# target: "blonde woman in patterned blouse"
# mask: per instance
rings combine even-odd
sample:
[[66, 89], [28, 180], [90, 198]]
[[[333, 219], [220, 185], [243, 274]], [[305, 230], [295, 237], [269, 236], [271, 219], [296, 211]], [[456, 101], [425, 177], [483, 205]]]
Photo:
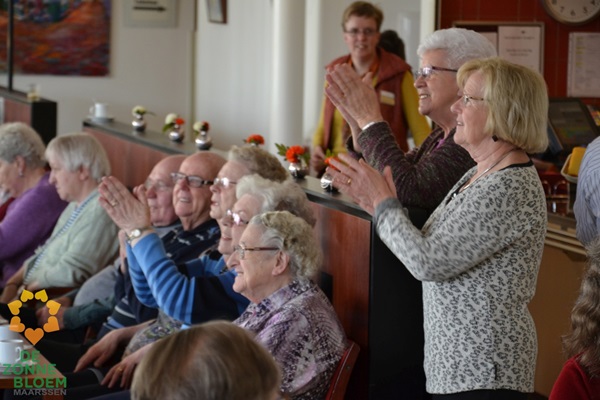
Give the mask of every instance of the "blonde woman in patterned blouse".
[[455, 141], [469, 152], [477, 165], [466, 173], [451, 190], [420, 231], [410, 223], [396, 195], [388, 166], [382, 174], [363, 163], [347, 157], [341, 158], [349, 164], [334, 163], [347, 178], [342, 181], [363, 188], [356, 200], [373, 214], [378, 234], [415, 277], [423, 282], [426, 390], [436, 399], [527, 399], [527, 392], [533, 392], [537, 346], [535, 326], [527, 307], [534, 294], [547, 225], [545, 196], [535, 168], [528, 154], [542, 152], [547, 146], [546, 126], [548, 103], [546, 84], [539, 73], [497, 58], [468, 61], [458, 71], [459, 100], [452, 106], [457, 122]]
[[286, 211], [258, 214], [250, 220], [228, 262], [229, 267], [235, 269], [237, 275], [232, 289], [250, 299], [250, 304], [246, 310], [234, 323], [255, 333], [256, 339], [268, 349], [282, 369], [283, 378], [281, 389], [284, 394], [295, 400], [321, 399], [325, 396], [333, 373], [346, 347], [346, 340], [344, 332], [332, 306], [325, 295], [312, 280], [319, 268], [321, 255], [310, 225], [304, 220]]

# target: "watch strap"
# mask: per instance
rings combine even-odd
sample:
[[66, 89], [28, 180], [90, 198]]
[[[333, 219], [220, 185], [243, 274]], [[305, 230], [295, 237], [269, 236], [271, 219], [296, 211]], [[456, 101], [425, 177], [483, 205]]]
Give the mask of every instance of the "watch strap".
[[154, 229], [150, 226], [140, 228], [136, 228], [130, 231], [131, 232], [126, 232], [127, 240], [129, 242], [142, 236], [144, 232]]

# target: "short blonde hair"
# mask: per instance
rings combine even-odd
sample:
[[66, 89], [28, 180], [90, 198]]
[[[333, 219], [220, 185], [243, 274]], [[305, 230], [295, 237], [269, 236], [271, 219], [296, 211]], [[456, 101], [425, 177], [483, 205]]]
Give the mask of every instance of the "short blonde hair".
[[75, 133], [56, 137], [50, 141], [45, 153], [48, 160], [55, 158], [61, 161], [67, 170], [73, 172], [84, 166], [89, 172], [91, 178], [98, 182], [104, 176], [110, 175], [111, 170], [109, 161], [105, 150], [98, 140], [94, 137], [85, 133]]
[[292, 276], [296, 278], [310, 279], [315, 277], [321, 265], [322, 255], [313, 233], [311, 226], [304, 220], [287, 211], [274, 211], [256, 215], [250, 220], [250, 224], [262, 226], [264, 230], [261, 239], [261, 244], [266, 247], [276, 247], [289, 255], [290, 259], [289, 265]]
[[279, 388], [281, 376], [278, 366], [269, 352], [252, 337], [251, 333], [229, 322], [223, 321], [212, 321], [185, 329], [156, 342], [144, 357], [135, 371], [131, 391], [132, 399], [137, 400], [169, 399], [174, 400], [199, 399], [204, 400], [261, 400], [271, 398]]
[[459, 70], [457, 77], [458, 86], [462, 89], [471, 75], [478, 72], [482, 75], [484, 83], [483, 97], [488, 104], [489, 113], [485, 128], [485, 133], [494, 134], [500, 139], [510, 143], [531, 154], [544, 152], [548, 145], [547, 129], [548, 107], [549, 102], [546, 83], [541, 75], [530, 68], [508, 62], [498, 57], [467, 61]]

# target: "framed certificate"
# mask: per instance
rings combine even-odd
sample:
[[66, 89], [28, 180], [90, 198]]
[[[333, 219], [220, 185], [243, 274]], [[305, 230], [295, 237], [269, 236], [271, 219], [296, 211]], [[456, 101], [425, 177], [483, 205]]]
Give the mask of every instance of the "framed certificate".
[[452, 24], [456, 27], [470, 29], [475, 31], [483, 35], [494, 44], [498, 52], [498, 56], [513, 63], [529, 67], [543, 74], [543, 59], [544, 25], [542, 22], [496, 22], [464, 21], [457, 21]]

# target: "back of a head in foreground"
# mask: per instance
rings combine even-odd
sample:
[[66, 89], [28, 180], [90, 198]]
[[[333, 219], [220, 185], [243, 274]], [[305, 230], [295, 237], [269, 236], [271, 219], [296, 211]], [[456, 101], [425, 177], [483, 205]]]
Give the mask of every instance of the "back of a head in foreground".
[[163, 339], [155, 344], [144, 357], [135, 372], [131, 391], [132, 399], [139, 400], [167, 399], [174, 400], [271, 400], [277, 397], [281, 379], [279, 368], [271, 355], [262, 345], [255, 341], [249, 332], [229, 322], [223, 321], [212, 321], [180, 331]]

